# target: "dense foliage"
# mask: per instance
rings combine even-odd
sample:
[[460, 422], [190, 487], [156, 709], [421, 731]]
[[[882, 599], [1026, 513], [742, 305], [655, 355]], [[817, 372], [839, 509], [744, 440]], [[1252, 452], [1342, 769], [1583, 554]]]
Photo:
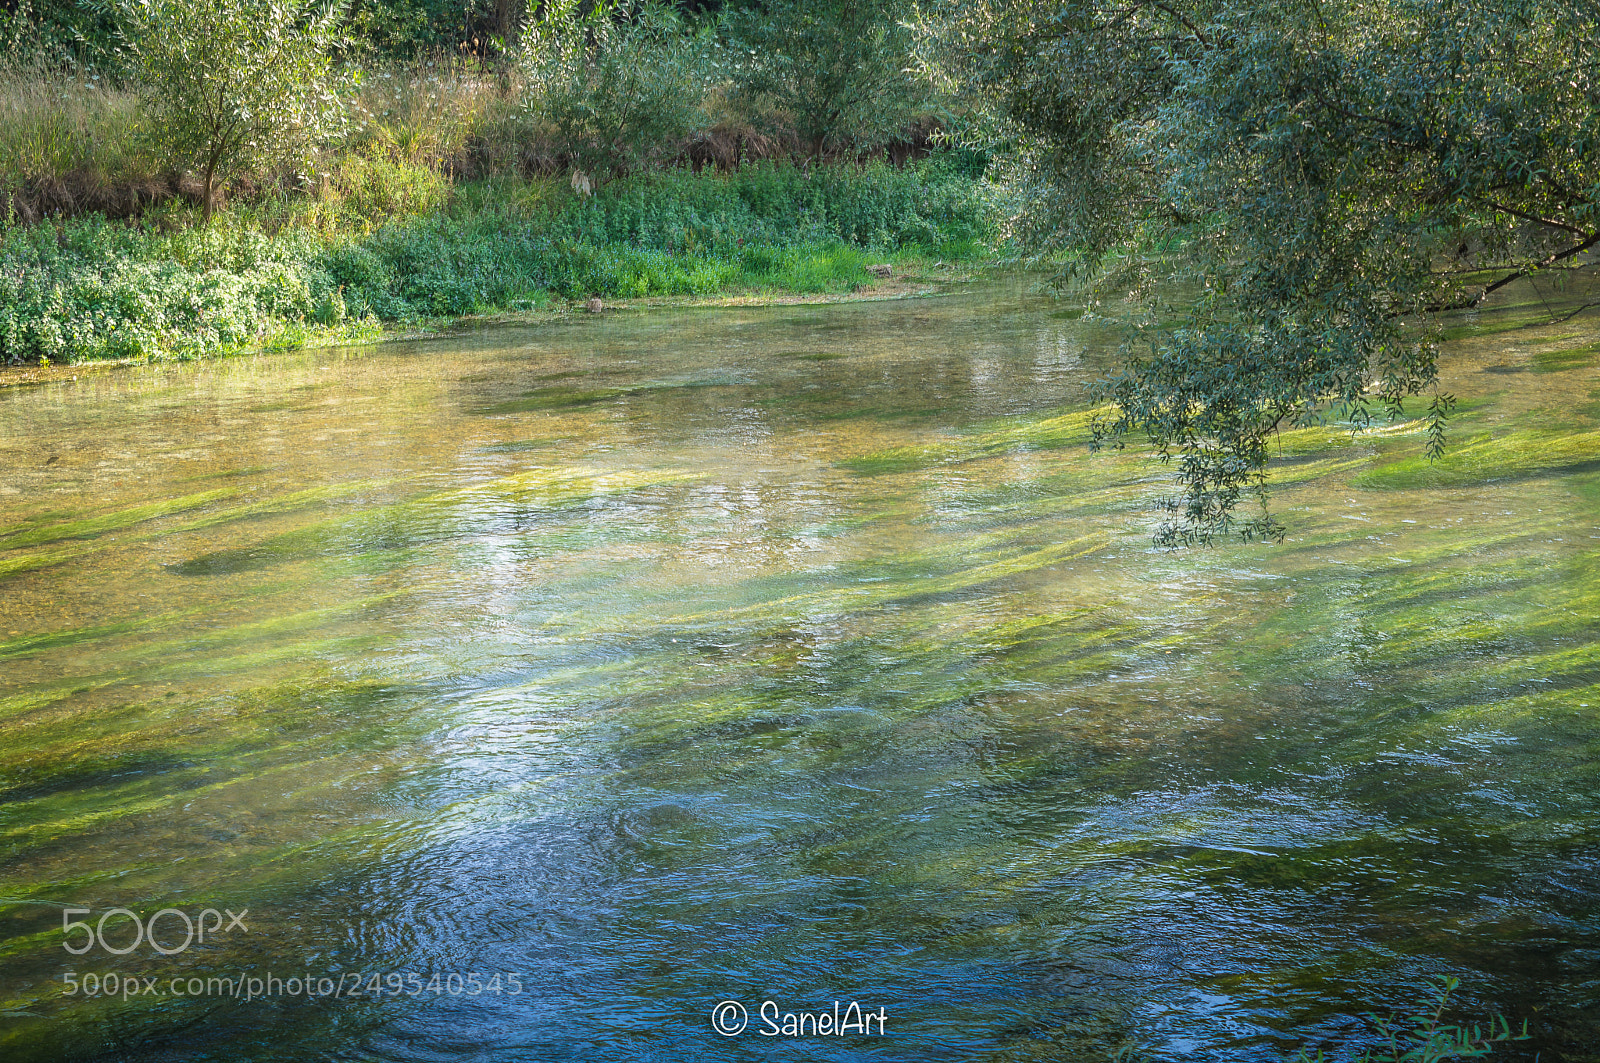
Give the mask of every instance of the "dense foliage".
[[519, 0], [495, 0], [495, 18], [511, 27], [490, 43], [475, 36], [447, 52], [420, 47], [404, 60], [384, 57], [379, 27], [410, 17], [395, 0], [346, 5], [315, 0], [57, 0], [23, 0], [0, 33], [0, 213], [13, 206], [24, 220], [97, 210], [125, 217], [173, 195], [193, 196], [210, 216], [219, 190], [248, 199], [285, 190], [311, 194], [375, 158], [431, 169], [450, 178], [568, 173], [581, 188], [647, 169], [685, 165], [731, 169], [749, 161], [795, 159], [857, 164], [877, 155], [900, 162], [928, 155], [943, 112], [925, 80], [913, 75], [904, 0], [815, 4], [773, 0], [746, 10], [663, 0], [552, 0], [525, 10]]
[[[8, 362], [113, 357], [163, 357], [295, 341], [310, 329], [372, 329], [377, 322], [421, 320], [532, 306], [544, 298], [711, 292], [732, 286], [818, 292], [866, 282], [865, 257], [927, 250], [947, 258], [971, 255], [990, 234], [978, 168], [964, 155], [904, 170], [864, 162], [903, 116], [870, 82], [890, 66], [906, 104], [905, 31], [881, 2], [865, 16], [841, 4], [804, 17], [786, 8], [738, 20], [703, 4], [697, 13], [667, 0], [555, 0], [534, 6], [525, 25], [519, 3], [496, 3], [496, 18], [518, 22], [517, 33], [454, 57], [426, 51], [402, 64], [375, 63], [377, 25], [395, 26], [401, 7], [386, 0], [353, 6], [310, 0], [58, 0], [14, 14], [0, 66], [0, 158], [0, 358]], [[828, 104], [791, 47], [779, 65], [732, 59], [735, 22], [745, 31], [786, 11], [824, 48], [818, 62], [878, 66], [827, 84], [850, 100]], [[75, 25], [76, 56], [51, 53], [50, 32]], [[226, 231], [211, 239], [188, 230], [210, 225], [227, 192]], [[794, 131], [789, 106], [798, 106], [810, 151]], [[834, 108], [814, 137], [811, 108]], [[815, 166], [823, 146], [834, 166]]]
[[[371, 56], [391, 57], [412, 55], [418, 51], [469, 50], [476, 54], [491, 54], [513, 45], [524, 6], [514, 0], [362, 0], [340, 7], [345, 26], [361, 52]], [[0, 10], [0, 46], [18, 42], [38, 50], [51, 59], [114, 66], [121, 22], [116, 3], [106, 0], [15, 0]]]
[[[1119, 412], [1100, 429], [1106, 445], [1139, 431], [1176, 462], [1182, 489], [1162, 542], [1204, 541], [1229, 528], [1250, 536], [1282, 535], [1265, 506], [1264, 470], [1276, 430], [1338, 416], [1360, 426], [1376, 413], [1399, 416], [1404, 398], [1431, 391], [1436, 379], [1435, 314], [1473, 304], [1512, 279], [1593, 267], [1585, 253], [1600, 242], [1600, 10], [1584, 0], [1184, 0], [1111, 5], [1095, 0], [987, 0], [948, 6], [936, 62], [991, 107], [1014, 149], [1015, 185], [1032, 193], [1016, 227], [1036, 243], [1078, 253], [1071, 280], [1096, 310], [1109, 313], [1109, 295], [1150, 293], [1149, 281], [1173, 274], [1194, 293], [1185, 307], [1135, 319], [1138, 336], [1125, 372], [1102, 385]], [[1441, 446], [1450, 397], [1434, 394], [1428, 412], [1434, 449]], [[1252, 494], [1262, 503], [1260, 514], [1241, 520], [1235, 507]]]

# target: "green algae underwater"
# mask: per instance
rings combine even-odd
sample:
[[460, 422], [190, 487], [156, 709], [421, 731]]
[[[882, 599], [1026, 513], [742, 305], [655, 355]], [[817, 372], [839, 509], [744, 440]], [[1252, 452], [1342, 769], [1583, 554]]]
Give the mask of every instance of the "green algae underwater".
[[[1369, 1020], [1426, 999], [1433, 977], [1458, 976], [1457, 1019], [1527, 1018], [1531, 1035], [1495, 1058], [1600, 1061], [1600, 353], [1593, 313], [1558, 323], [1525, 291], [1453, 324], [1443, 376], [1462, 401], [1447, 458], [1428, 465], [1416, 424], [1286, 432], [1272, 475], [1287, 542], [1167, 554], [1148, 539], [1167, 473], [1138, 452], [1090, 455], [1081, 386], [1111, 365], [1118, 337], [1033, 296], [1026, 279], [999, 277], [929, 300], [611, 316], [420, 342], [131, 370], [0, 392], [0, 1055], [9, 1060], [1100, 1060], [1135, 1045], [1153, 1060], [1270, 1061], [1321, 1046], [1347, 1058], [1373, 1039]], [[852, 1001], [887, 1015], [882, 1036], [719, 1036], [711, 1010], [726, 999], [800, 1012]], [[243, 927], [184, 944], [181, 916], [165, 915], [152, 945], [131, 922], [162, 910], [244, 912]], [[271, 976], [332, 987], [242, 994], [218, 980]]]

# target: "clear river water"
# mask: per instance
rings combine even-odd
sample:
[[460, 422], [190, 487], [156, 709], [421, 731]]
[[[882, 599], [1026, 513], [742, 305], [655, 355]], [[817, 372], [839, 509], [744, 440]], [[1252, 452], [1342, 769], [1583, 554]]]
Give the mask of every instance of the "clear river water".
[[1319, 1044], [1346, 1053], [1371, 1039], [1370, 1019], [1426, 1000], [1435, 977], [1460, 977], [1451, 1015], [1528, 1019], [1532, 1036], [1496, 1059], [1600, 1060], [1600, 332], [1593, 310], [1563, 323], [1528, 289], [1452, 328], [1443, 378], [1462, 403], [1449, 458], [1428, 466], [1414, 422], [1355, 437], [1337, 426], [1284, 433], [1272, 480], [1286, 542], [1164, 553], [1149, 540], [1169, 472], [1141, 451], [1089, 454], [1083, 384], [1111, 366], [1119, 337], [1000, 277], [935, 298], [836, 305], [630, 312], [381, 345], [103, 372], [0, 392], [0, 1056], [8, 1060], [1103, 1060], [1128, 1045], [1157, 1060], [1277, 1061]]

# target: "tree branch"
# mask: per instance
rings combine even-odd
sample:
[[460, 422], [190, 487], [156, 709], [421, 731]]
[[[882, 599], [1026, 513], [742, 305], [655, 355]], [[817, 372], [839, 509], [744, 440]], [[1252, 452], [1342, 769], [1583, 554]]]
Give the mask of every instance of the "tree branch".
[[1540, 261], [1518, 269], [1486, 286], [1474, 297], [1445, 304], [1432, 304], [1424, 308], [1427, 312], [1438, 312], [1469, 309], [1479, 306], [1488, 295], [1514, 281], [1551, 267], [1600, 243], [1600, 232], [1595, 232], [1579, 243], [1565, 250], [1553, 254]]
[[1403, 131], [1408, 127], [1400, 121], [1380, 116], [1364, 114], [1352, 111], [1327, 99], [1317, 85], [1313, 84], [1309, 86], [1313, 96], [1326, 108], [1353, 120], [1383, 124], [1393, 129]]
[[1581, 227], [1551, 219], [1541, 217], [1518, 210], [1492, 200], [1480, 199], [1479, 201], [1494, 209], [1522, 219], [1569, 232], [1579, 236], [1589, 235]]

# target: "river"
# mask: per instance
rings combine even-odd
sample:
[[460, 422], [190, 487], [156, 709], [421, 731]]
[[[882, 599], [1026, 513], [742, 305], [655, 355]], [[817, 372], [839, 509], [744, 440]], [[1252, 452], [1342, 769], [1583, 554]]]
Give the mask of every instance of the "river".
[[[1338, 426], [1285, 433], [1272, 478], [1286, 542], [1164, 553], [1149, 540], [1168, 472], [1143, 453], [1089, 454], [1082, 384], [1111, 366], [1118, 338], [1001, 277], [935, 299], [619, 314], [379, 345], [94, 373], [0, 392], [0, 1047], [7, 1060], [1093, 1060], [1135, 1044], [1156, 1060], [1265, 1061], [1370, 1037], [1368, 1019], [1426, 1000], [1433, 977], [1458, 976], [1454, 1016], [1529, 1018], [1534, 1037], [1495, 1058], [1600, 1059], [1600, 349], [1592, 313], [1558, 324], [1526, 289], [1456, 328], [1443, 377], [1462, 403], [1449, 460], [1428, 467], [1414, 422], [1355, 438]], [[835, 1003], [879, 1017], [840, 1036], [816, 1031]], [[804, 1037], [768, 1032], [768, 1014], [813, 1013]]]

